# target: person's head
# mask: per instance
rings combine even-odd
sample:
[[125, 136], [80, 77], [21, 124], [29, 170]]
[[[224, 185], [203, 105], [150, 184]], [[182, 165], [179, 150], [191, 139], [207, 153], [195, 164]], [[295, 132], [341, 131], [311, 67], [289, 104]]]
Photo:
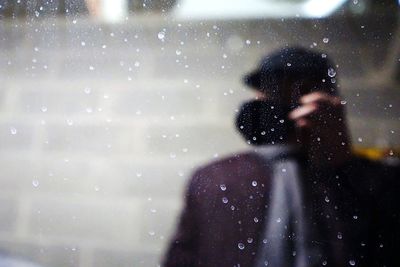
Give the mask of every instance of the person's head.
[[295, 105], [299, 97], [314, 91], [322, 91], [329, 94], [338, 95], [336, 80], [336, 69], [334, 64], [325, 53], [315, 51], [299, 47], [285, 47], [285, 48], [277, 50], [264, 57], [257, 68], [248, 74], [244, 76], [244, 83], [248, 86], [264, 94], [267, 98], [290, 106]]
[[256, 91], [263, 96], [261, 99], [248, 102], [243, 104], [236, 118], [236, 126], [247, 142], [254, 145], [273, 144], [281, 142], [286, 142], [295, 137], [294, 124], [287, 117], [289, 112], [299, 106], [299, 100], [301, 96], [317, 91], [320, 91], [337, 97], [338, 93], [336, 82], [336, 70], [333, 63], [326, 54], [299, 47], [286, 47], [273, 52], [262, 59], [257, 69], [244, 76], [244, 83]]

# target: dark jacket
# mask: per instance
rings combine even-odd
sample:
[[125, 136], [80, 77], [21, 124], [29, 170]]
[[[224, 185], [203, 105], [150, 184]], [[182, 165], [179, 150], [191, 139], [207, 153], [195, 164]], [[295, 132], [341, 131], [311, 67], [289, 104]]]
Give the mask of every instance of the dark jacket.
[[[253, 265], [259, 248], [264, 243], [260, 235], [263, 231], [264, 217], [267, 213], [271, 189], [270, 164], [253, 151], [226, 158], [210, 164], [197, 170], [190, 181], [185, 197], [185, 206], [181, 215], [178, 227], [164, 259], [163, 266], [167, 267], [216, 266], [239, 266], [244, 267]], [[321, 257], [317, 265], [338, 266], [400, 266], [398, 252], [400, 248], [399, 227], [399, 201], [399, 168], [389, 167], [382, 164], [355, 157], [352, 161], [335, 169], [323, 170], [305, 168], [305, 202], [309, 211], [311, 226], [318, 234], [314, 236], [313, 244], [321, 249]]]

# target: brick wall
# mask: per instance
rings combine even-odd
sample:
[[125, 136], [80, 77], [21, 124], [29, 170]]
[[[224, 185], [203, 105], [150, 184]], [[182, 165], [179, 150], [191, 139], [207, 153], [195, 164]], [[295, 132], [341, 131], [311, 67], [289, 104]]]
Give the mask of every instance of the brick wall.
[[397, 55], [397, 29], [392, 17], [378, 23], [372, 18], [316, 20], [290, 20], [214, 22], [178, 21], [164, 17], [130, 18], [125, 24], [112, 26], [93, 23], [83, 18], [63, 20], [49, 19], [30, 22], [3, 21], [0, 25], [0, 164], [0, 247], [3, 252], [40, 263], [45, 266], [156, 266], [171, 234], [181, 203], [184, 186], [194, 167], [206, 161], [247, 148], [233, 128], [233, 116], [240, 102], [252, 95], [240, 83], [241, 75], [255, 66], [260, 56], [283, 44], [300, 44], [326, 50], [334, 57], [339, 65], [341, 88], [347, 102], [354, 142], [364, 145], [399, 145], [399, 93], [391, 75], [394, 64], [392, 55]]

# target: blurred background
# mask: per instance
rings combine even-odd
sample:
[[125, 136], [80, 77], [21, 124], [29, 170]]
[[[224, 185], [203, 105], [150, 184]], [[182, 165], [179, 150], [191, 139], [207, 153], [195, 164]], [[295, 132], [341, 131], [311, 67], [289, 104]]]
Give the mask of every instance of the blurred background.
[[241, 83], [242, 74], [254, 68], [262, 56], [276, 48], [294, 44], [325, 51], [336, 61], [338, 68], [337, 77], [347, 110], [355, 150], [374, 159], [395, 160], [400, 146], [400, 71], [399, 64], [400, 48], [399, 5], [397, 1], [380, 0], [116, 0], [0, 0], [0, 255], [37, 263], [43, 266], [105, 267], [110, 266], [157, 266], [174, 228], [181, 205], [186, 182], [195, 167], [207, 161], [248, 148], [235, 131], [233, 119], [240, 102], [253, 96]]

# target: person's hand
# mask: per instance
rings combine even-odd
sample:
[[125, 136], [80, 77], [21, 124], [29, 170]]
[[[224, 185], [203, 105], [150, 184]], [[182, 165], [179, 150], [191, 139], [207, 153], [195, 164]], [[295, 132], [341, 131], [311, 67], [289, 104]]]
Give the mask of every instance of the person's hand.
[[302, 145], [309, 153], [310, 158], [313, 163], [320, 165], [327, 164], [338, 165], [349, 159], [350, 155], [350, 143], [348, 131], [345, 120], [344, 112], [344, 108], [339, 97], [326, 94], [322, 92], [313, 92], [300, 98], [300, 106], [289, 113], [289, 118], [294, 121], [299, 134], [298, 138]]

